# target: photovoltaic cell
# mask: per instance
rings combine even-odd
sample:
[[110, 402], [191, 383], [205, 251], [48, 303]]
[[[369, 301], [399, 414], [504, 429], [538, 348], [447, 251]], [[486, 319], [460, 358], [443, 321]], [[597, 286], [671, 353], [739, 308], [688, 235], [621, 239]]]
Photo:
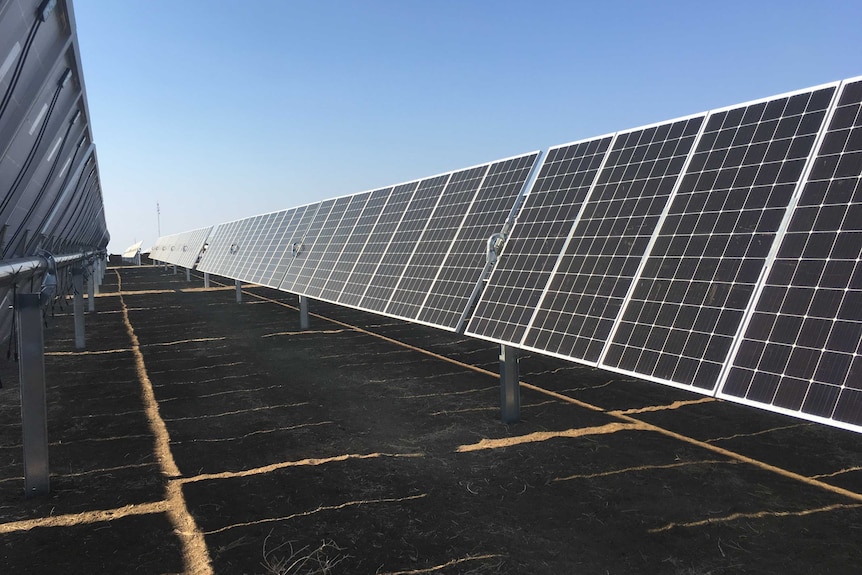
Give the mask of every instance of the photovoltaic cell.
[[328, 277], [319, 297], [332, 302], [337, 301], [373, 230], [384, 209], [391, 192], [391, 187], [372, 191], [359, 217], [346, 240], [343, 248]]
[[352, 307], [358, 307], [366, 289], [370, 284], [376, 270], [386, 251], [391, 239], [397, 228], [418, 185], [418, 181], [399, 185], [393, 188], [388, 200], [367, 239], [359, 256], [336, 302]]
[[713, 392], [791, 199], [797, 187], [835, 90], [834, 86], [711, 113], [693, 155], [626, 306], [602, 365], [675, 385]]
[[459, 230], [489, 167], [488, 164], [452, 173], [440, 201], [432, 213], [411, 257], [386, 308], [388, 314], [406, 318], [415, 319], [426, 297], [438, 271], [451, 246], [453, 239]]
[[493, 234], [501, 232], [523, 191], [539, 157], [538, 153], [528, 154], [491, 163], [463, 222], [458, 230], [425, 298], [418, 316], [419, 321], [453, 330], [460, 330], [474, 298], [478, 296], [477, 289], [486, 266], [487, 241]]
[[389, 242], [379, 264], [369, 282], [368, 287], [358, 307], [374, 311], [384, 311], [395, 288], [416, 247], [419, 240], [429, 222], [430, 217], [450, 177], [449, 174], [425, 179], [420, 182]]
[[572, 235], [523, 343], [526, 347], [592, 363], [598, 361], [657, 225], [702, 125], [705, 116], [697, 116], [617, 135], [596, 183], [572, 231]]
[[510, 236], [469, 323], [467, 333], [516, 344], [520, 343], [581, 206], [594, 181], [608, 150], [612, 137], [604, 137], [550, 149], [539, 174], [518, 215]]
[[725, 397], [819, 419], [850, 424], [862, 431], [862, 226], [862, 80], [844, 84], [834, 112], [802, 192], [733, 360], [720, 394]]

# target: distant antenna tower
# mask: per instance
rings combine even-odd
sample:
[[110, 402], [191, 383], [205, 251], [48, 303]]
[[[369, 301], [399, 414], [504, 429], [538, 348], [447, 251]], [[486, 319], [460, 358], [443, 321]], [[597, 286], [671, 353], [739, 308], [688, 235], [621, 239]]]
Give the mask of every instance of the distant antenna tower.
[[158, 201], [157, 203], [157, 221], [158, 233], [158, 237], [161, 237], [160, 222], [160, 207]]

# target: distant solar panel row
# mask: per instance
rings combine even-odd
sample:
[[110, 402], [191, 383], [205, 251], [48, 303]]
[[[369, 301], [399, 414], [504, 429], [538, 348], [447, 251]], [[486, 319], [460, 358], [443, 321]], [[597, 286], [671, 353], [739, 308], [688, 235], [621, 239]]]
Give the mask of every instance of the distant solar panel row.
[[370, 311], [452, 330], [460, 330], [479, 289], [486, 267], [486, 245], [490, 235], [501, 232], [513, 211], [539, 158], [536, 152], [412, 182], [222, 224], [214, 229], [198, 270]]
[[860, 114], [862, 83], [854, 79], [551, 149], [520, 211], [510, 237], [465, 333], [688, 389], [862, 431], [862, 270], [859, 263], [862, 250], [862, 134]]
[[[862, 432], [862, 77], [551, 148], [523, 202], [520, 197], [539, 156], [530, 154], [390, 187], [219, 225], [199, 269], [352, 307], [458, 331], [481, 338]], [[489, 278], [485, 247], [491, 235], [508, 230], [505, 246]]]
[[212, 227], [207, 227], [162, 237], [158, 239], [151, 249], [150, 257], [154, 260], [179, 266], [190, 269], [194, 267], [198, 260], [204, 247]]

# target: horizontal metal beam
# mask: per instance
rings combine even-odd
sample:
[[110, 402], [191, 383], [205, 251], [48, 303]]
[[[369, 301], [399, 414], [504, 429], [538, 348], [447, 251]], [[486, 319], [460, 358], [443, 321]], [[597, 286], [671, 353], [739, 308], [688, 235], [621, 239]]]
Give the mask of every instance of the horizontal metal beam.
[[[48, 270], [48, 259], [44, 256], [32, 256], [24, 258], [18, 258], [0, 261], [0, 288], [7, 287], [38, 274]], [[102, 252], [94, 251], [71, 254], [53, 256], [58, 267], [63, 267], [76, 262], [87, 259], [96, 259]]]

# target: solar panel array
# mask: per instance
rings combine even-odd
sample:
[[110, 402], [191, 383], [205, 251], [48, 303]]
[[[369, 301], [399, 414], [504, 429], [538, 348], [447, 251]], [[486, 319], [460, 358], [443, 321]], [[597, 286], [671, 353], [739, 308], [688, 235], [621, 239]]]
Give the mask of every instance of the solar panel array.
[[79, 54], [74, 15], [70, 3], [46, 3], [35, 0], [21, 0], [12, 6], [3, 6], [0, 12], [0, 159], [0, 260], [33, 256], [43, 249], [58, 254], [104, 249], [110, 241], [105, 219], [97, 160], [89, 124], [89, 113]]
[[489, 235], [502, 231], [525, 187], [540, 154], [531, 153], [382, 189], [328, 200], [306, 206], [225, 223], [215, 227], [198, 268], [199, 270], [361, 309], [458, 331], [479, 291], [480, 281], [486, 271], [486, 245]]
[[154, 260], [187, 268], [194, 268], [203, 250], [212, 227], [207, 227], [176, 234], [160, 237], [151, 248], [150, 257]]
[[[521, 195], [539, 156], [532, 154], [219, 226], [202, 264], [214, 272], [356, 308], [467, 333], [473, 336], [856, 431], [862, 430], [862, 77], [550, 148], [524, 200]], [[495, 266], [486, 259], [487, 241], [502, 230], [507, 238]]]
[[[56, 255], [72, 255], [104, 250], [109, 243], [96, 150], [90, 129], [88, 104], [79, 52], [75, 20], [71, 2], [44, 2], [40, 0], [20, 0], [9, 2], [0, 0], [0, 199], [0, 262], [35, 258], [44, 250]], [[14, 288], [0, 286], [0, 342], [6, 341], [12, 332]]]
[[786, 229], [782, 235], [766, 278], [732, 358], [720, 396], [757, 405], [768, 405], [784, 413], [803, 414], [862, 427], [862, 231], [862, 81], [848, 82], [843, 88]]
[[853, 79], [551, 149], [466, 330], [467, 334], [719, 397], [862, 431], [862, 311], [862, 227], [860, 82]]

